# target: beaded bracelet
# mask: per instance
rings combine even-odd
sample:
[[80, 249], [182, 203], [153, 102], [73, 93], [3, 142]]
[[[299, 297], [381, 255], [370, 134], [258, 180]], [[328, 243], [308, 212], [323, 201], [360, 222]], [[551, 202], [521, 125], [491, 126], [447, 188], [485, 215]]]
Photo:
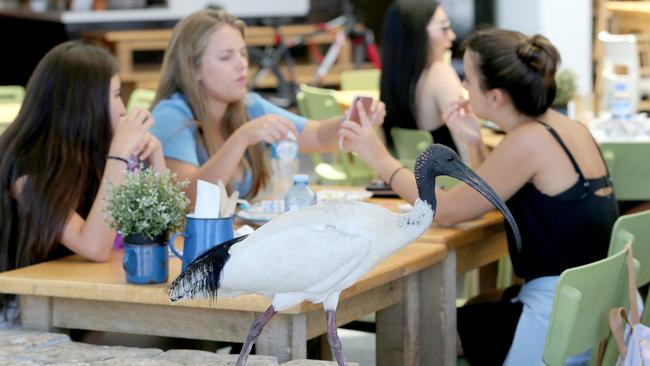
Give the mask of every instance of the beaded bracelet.
[[391, 174], [389, 179], [388, 181], [388, 185], [392, 190], [392, 181], [396, 174], [402, 169], [406, 169], [407, 168], [403, 165], [395, 169], [393, 173]]
[[127, 165], [127, 167], [129, 166], [129, 162], [128, 160], [118, 156], [108, 155], [106, 157], [107, 161], [108, 159], [112, 159], [117, 160], [123, 162]]

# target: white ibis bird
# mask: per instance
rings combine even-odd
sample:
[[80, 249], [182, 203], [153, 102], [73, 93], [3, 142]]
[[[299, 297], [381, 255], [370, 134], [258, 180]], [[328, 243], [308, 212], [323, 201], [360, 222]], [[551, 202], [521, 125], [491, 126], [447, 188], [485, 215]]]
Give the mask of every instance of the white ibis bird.
[[252, 325], [235, 366], [244, 366], [254, 342], [266, 323], [278, 312], [305, 301], [323, 304], [327, 316], [328, 339], [333, 355], [339, 366], [346, 365], [336, 327], [335, 313], [340, 293], [381, 261], [418, 237], [431, 226], [436, 206], [435, 191], [435, 176], [446, 175], [459, 179], [474, 188], [501, 210], [512, 229], [519, 248], [520, 244], [519, 233], [513, 218], [505, 204], [481, 178], [463, 163], [454, 151], [442, 145], [432, 145], [416, 161], [415, 172], [419, 196], [412, 211], [402, 214], [396, 214], [378, 205], [355, 201], [330, 202], [286, 213], [270, 221], [248, 236], [236, 238], [209, 250], [195, 260], [166, 290], [172, 301], [205, 297], [234, 296], [253, 292], [273, 299], [272, 304]]

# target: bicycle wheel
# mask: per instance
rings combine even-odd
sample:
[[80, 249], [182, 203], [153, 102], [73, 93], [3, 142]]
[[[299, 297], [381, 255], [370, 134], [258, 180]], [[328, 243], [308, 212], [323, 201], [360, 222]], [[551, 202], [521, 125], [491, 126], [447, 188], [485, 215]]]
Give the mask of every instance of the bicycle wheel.
[[282, 55], [277, 55], [278, 49], [273, 47], [259, 48], [261, 47], [249, 47], [248, 51], [249, 57], [249, 64], [253, 75], [250, 79], [249, 84], [249, 90], [257, 92], [270, 101], [284, 108], [292, 107], [296, 105], [296, 101], [295, 97], [297, 89], [296, 83], [288, 79], [284, 75], [278, 62]]

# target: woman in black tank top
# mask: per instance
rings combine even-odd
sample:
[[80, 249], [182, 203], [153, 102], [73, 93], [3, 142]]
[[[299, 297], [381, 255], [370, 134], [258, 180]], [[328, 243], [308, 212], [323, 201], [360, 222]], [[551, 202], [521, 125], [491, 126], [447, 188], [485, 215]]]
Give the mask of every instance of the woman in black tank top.
[[[612, 227], [619, 214], [611, 183], [598, 147], [585, 127], [550, 109], [556, 92], [554, 76], [560, 60], [559, 52], [545, 37], [538, 35], [527, 37], [520, 33], [497, 29], [477, 31], [467, 39], [464, 62], [469, 100], [456, 101], [443, 113], [449, 128], [472, 147], [473, 163], [477, 171], [507, 203], [518, 225], [522, 238], [521, 252], [511, 245], [509, 249], [516, 275], [525, 279], [523, 286], [510, 288], [492, 302], [470, 301], [468, 305], [458, 309], [458, 333], [465, 356], [472, 365], [543, 365], [542, 356], [555, 287], [559, 274], [566, 269], [599, 260], [606, 256]], [[400, 162], [391, 158], [385, 148], [361, 127], [344, 125], [341, 134], [346, 137], [344, 148], [356, 152], [385, 179], [391, 178], [392, 188], [411, 203], [418, 197], [413, 173], [401, 168]], [[451, 225], [479, 217], [494, 207], [463, 183], [448, 191], [436, 190], [437, 208], [434, 219], [440, 224]], [[490, 154], [482, 142], [477, 117], [497, 123], [508, 134]]]

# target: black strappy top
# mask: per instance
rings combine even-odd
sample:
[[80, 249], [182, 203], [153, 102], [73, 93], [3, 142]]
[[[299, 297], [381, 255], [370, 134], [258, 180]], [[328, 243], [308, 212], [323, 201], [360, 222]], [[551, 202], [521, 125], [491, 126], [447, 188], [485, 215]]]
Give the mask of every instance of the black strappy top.
[[614, 192], [604, 197], [594, 194], [599, 189], [612, 186], [608, 173], [600, 178], [586, 179], [571, 153], [555, 130], [545, 122], [537, 121], [547, 129], [558, 142], [569, 157], [578, 177], [576, 184], [556, 196], [549, 196], [541, 192], [530, 181], [506, 202], [519, 228], [522, 240], [521, 253], [517, 252], [510, 228], [507, 229], [510, 255], [516, 275], [528, 281], [540, 277], [557, 275], [569, 268], [589, 263], [606, 257], [612, 228], [619, 215], [618, 208]]

